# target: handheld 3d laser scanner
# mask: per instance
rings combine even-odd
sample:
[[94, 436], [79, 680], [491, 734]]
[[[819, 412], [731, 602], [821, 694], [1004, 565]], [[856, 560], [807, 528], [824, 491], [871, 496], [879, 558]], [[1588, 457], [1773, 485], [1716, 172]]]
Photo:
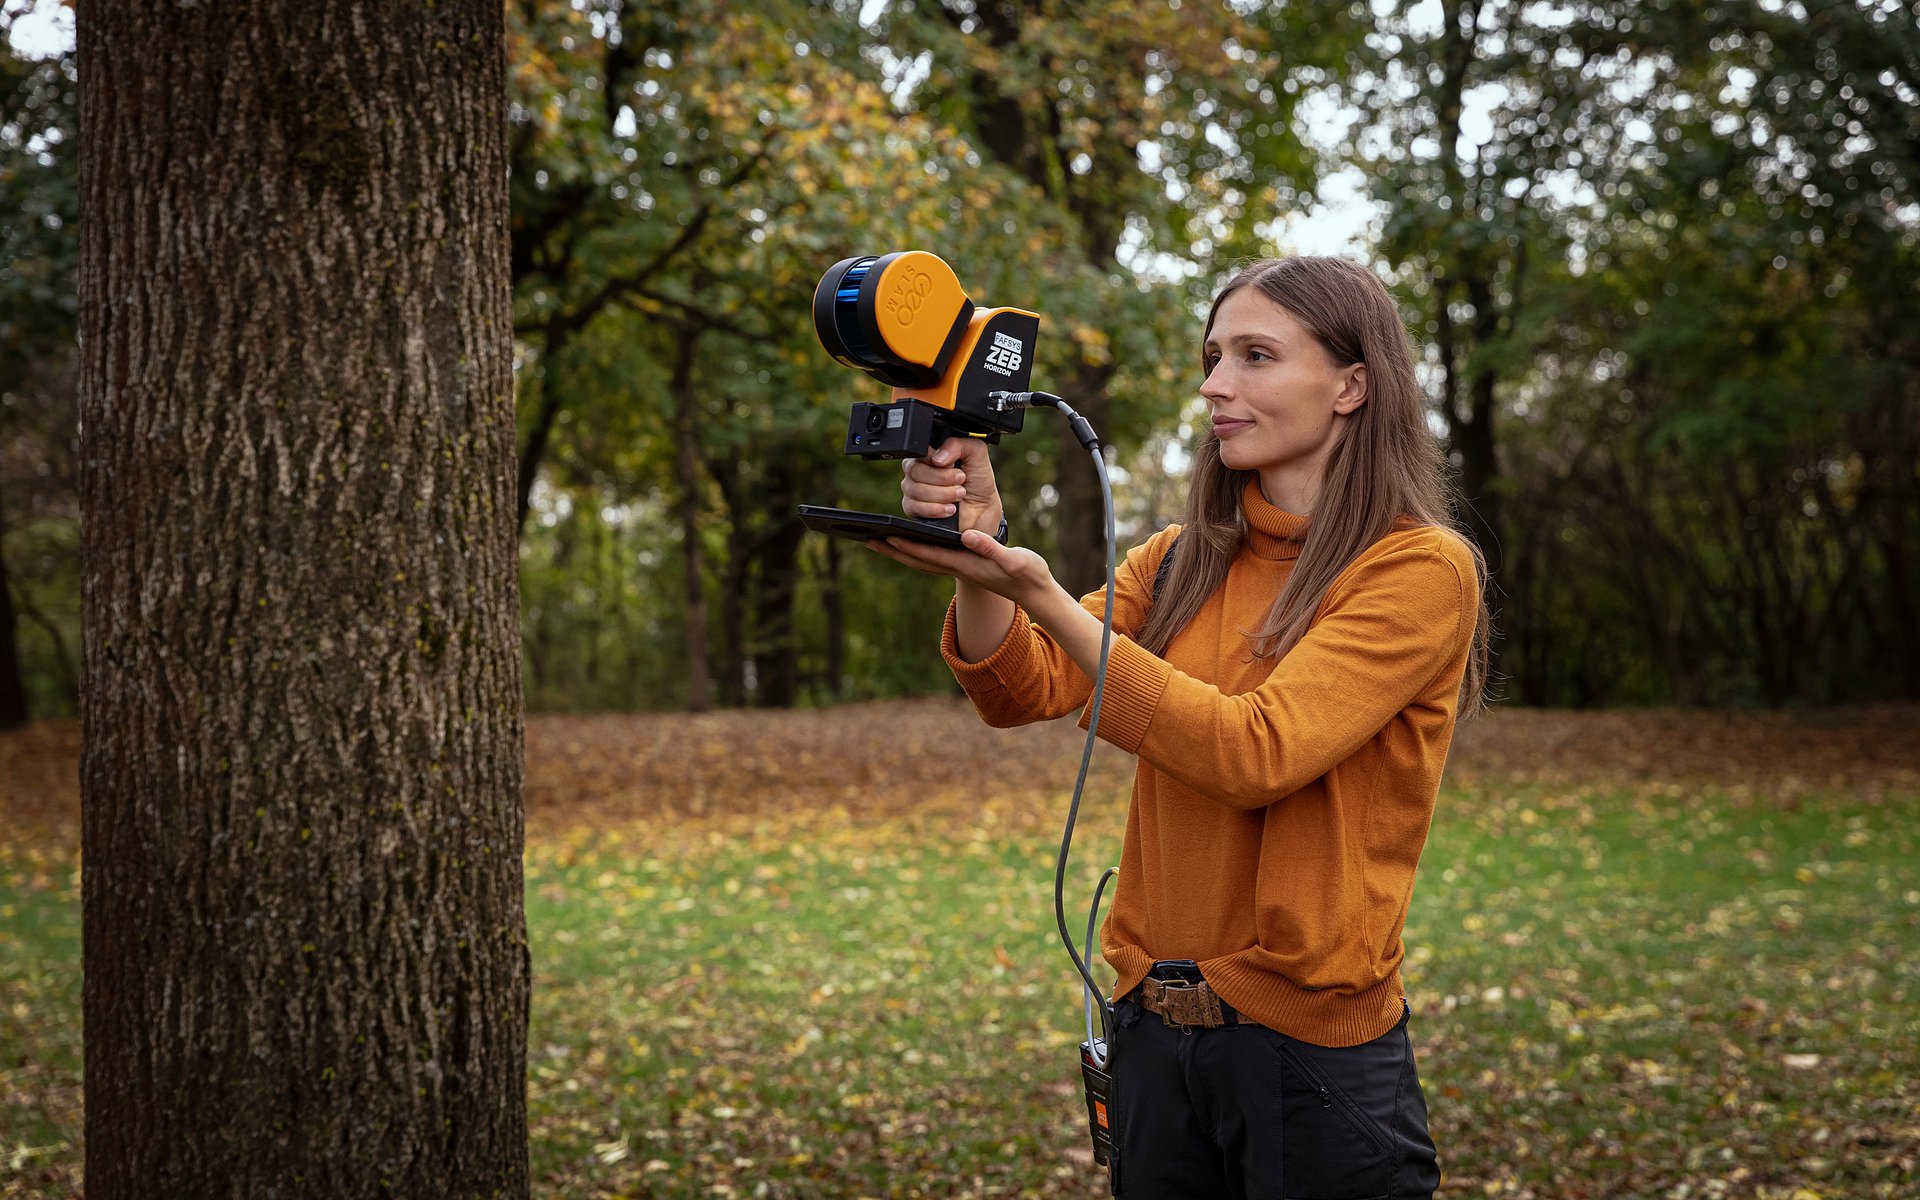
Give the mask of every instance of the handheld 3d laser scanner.
[[[926, 250], [844, 258], [824, 274], [815, 290], [812, 307], [815, 331], [823, 347], [837, 361], [893, 388], [888, 403], [854, 402], [842, 452], [866, 459], [922, 458], [952, 436], [971, 436], [997, 444], [1001, 434], [1021, 431], [1026, 405], [997, 398], [1027, 392], [1040, 316], [1014, 307], [978, 308], [967, 295], [950, 265]], [[803, 504], [799, 513], [808, 528], [858, 539], [898, 536], [950, 546], [961, 546], [957, 514], [936, 521]]]
[[[906, 251], [842, 259], [826, 272], [815, 289], [812, 306], [816, 335], [832, 358], [893, 388], [888, 403], [854, 402], [842, 452], [866, 459], [922, 458], [953, 436], [970, 436], [996, 444], [1003, 433], [1020, 432], [1027, 407], [1056, 407], [1096, 464], [1105, 510], [1107, 585], [1101, 649], [1089, 706], [1089, 729], [1056, 864], [1055, 911], [1059, 934], [1082, 982], [1087, 1034], [1078, 1052], [1095, 1161], [1110, 1168], [1114, 1150], [1111, 1132], [1112, 1079], [1106, 1068], [1112, 1013], [1069, 932], [1064, 910], [1064, 877], [1102, 704], [1112, 631], [1116, 533], [1110, 481], [1097, 436], [1089, 423], [1056, 395], [1027, 391], [1040, 315], [1010, 306], [980, 310], [966, 294], [951, 266], [929, 251]], [[798, 513], [809, 528], [858, 540], [898, 537], [953, 547], [962, 547], [957, 515], [935, 520], [802, 504]], [[1083, 945], [1091, 946], [1102, 894], [1118, 870], [1109, 868], [1096, 886]], [[996, 539], [1006, 542], [1004, 519]]]

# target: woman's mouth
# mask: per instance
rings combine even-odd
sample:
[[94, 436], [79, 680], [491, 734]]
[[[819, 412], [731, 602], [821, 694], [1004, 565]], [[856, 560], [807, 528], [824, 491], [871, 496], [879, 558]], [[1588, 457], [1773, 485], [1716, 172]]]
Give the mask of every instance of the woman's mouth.
[[1225, 438], [1252, 426], [1253, 422], [1249, 420], [1221, 419], [1217, 418], [1212, 421], [1212, 428], [1216, 438]]

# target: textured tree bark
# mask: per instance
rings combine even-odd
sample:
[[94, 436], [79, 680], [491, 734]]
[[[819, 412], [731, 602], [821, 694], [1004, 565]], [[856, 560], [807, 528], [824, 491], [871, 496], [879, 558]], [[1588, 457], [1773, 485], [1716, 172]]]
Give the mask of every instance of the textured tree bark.
[[84, 651], [84, 982], [87, 1191], [93, 1197], [524, 1197], [528, 1190], [524, 1063], [529, 975], [522, 894], [520, 653], [517, 610], [502, 8], [485, 0], [403, 4], [81, 4]]

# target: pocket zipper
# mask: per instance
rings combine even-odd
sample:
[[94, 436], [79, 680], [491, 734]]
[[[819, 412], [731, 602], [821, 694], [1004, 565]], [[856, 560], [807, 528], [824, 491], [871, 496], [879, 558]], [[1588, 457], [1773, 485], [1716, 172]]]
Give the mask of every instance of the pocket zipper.
[[1345, 1092], [1331, 1086], [1306, 1058], [1290, 1044], [1283, 1042], [1280, 1048], [1318, 1091], [1322, 1107], [1333, 1107], [1336, 1098], [1347, 1122], [1382, 1154], [1391, 1155], [1391, 1148], [1384, 1136]]

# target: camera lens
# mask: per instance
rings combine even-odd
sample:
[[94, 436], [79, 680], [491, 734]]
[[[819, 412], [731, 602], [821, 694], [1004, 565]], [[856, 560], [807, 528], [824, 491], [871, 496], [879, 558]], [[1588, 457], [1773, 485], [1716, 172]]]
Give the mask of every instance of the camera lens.
[[879, 407], [869, 408], [866, 418], [866, 428], [871, 433], [878, 434], [884, 429], [886, 420], [886, 410]]

